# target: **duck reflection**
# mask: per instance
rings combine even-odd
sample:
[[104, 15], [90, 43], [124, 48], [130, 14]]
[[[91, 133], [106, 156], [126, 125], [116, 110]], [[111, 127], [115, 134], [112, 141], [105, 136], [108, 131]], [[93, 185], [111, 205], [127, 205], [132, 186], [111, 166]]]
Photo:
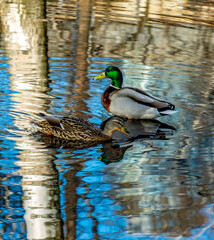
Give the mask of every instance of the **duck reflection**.
[[[157, 120], [150, 120], [147, 119], [143, 120], [125, 120], [125, 127], [132, 137], [132, 142], [136, 139], [158, 139], [167, 140], [167, 136], [172, 135], [176, 130], [176, 128], [165, 123], [163, 123]], [[123, 141], [127, 141], [131, 138], [127, 136], [117, 131], [117, 132], [114, 133], [112, 138], [115, 139], [120, 142]], [[105, 126], [106, 122], [110, 120], [112, 118], [109, 118], [101, 124], [101, 130]]]
[[[127, 149], [133, 146], [129, 143], [131, 143], [138, 139], [160, 139], [165, 140], [167, 139], [166, 135], [171, 135], [176, 130], [174, 127], [156, 120], [125, 120], [121, 119], [121, 121], [124, 121], [124, 125], [126, 129], [130, 134], [130, 136], [120, 131], [115, 131], [112, 136], [112, 141], [101, 142], [102, 148], [98, 151], [102, 153], [101, 154], [98, 159], [106, 164], [114, 162], [118, 162], [123, 159], [123, 157]], [[86, 148], [93, 147], [99, 144], [99, 142], [93, 142], [73, 141], [66, 139], [59, 138], [52, 136], [42, 134], [41, 139], [45, 144], [46, 146], [51, 147], [62, 148], [71, 150], [71, 151], [84, 149]], [[110, 117], [110, 118], [106, 120], [101, 123], [100, 127], [102, 131], [109, 122], [110, 124], [114, 117]]]
[[[97, 151], [102, 153], [98, 159], [106, 164], [108, 164], [112, 162], [119, 162], [123, 157], [125, 153], [128, 148], [132, 147], [132, 145], [130, 145], [122, 147], [121, 148], [119, 144], [111, 143], [113, 142], [109, 142], [105, 143], [102, 143], [102, 148]], [[86, 148], [92, 147], [97, 145], [98, 144], [90, 143], [85, 144], [83, 143], [73, 142], [65, 140], [50, 136], [46, 136], [44, 135], [40, 137], [43, 142], [44, 142], [47, 147], [54, 147], [58, 148], [60, 147], [64, 149], [68, 149], [72, 151], [79, 150]]]
[[105, 143], [107, 144], [103, 144], [103, 146], [101, 150], [100, 150], [102, 153], [100, 157], [98, 159], [106, 164], [112, 163], [115, 162], [119, 162], [123, 157], [127, 149], [128, 149], [133, 146], [131, 145], [127, 145], [129, 146], [120, 147], [117, 143], [116, 145], [111, 143]]

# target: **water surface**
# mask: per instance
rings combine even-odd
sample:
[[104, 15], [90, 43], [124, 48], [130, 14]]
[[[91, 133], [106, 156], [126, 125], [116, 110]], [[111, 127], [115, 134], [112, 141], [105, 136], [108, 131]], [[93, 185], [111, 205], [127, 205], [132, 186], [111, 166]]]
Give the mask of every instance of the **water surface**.
[[[170, 1], [166, 0], [138, 1], [93, 1], [88, 0], [72, 1], [68, 0], [58, 1], [23, 1], [1, 1], [0, 42], [0, 157], [0, 209], [0, 231], [1, 239], [115, 239], [213, 239], [214, 166], [213, 162], [214, 124], [213, 115], [214, 93], [214, 73], [213, 64], [214, 36], [213, 31], [214, 5], [212, 1]], [[121, 143], [116, 145], [110, 143], [82, 149], [75, 149], [71, 146], [62, 147], [58, 141], [51, 141], [33, 132], [31, 122], [39, 120], [38, 112], [61, 116], [73, 115], [88, 119], [98, 126], [112, 115], [101, 106], [100, 96], [110, 82], [106, 79], [95, 81], [94, 77], [103, 71], [109, 65], [115, 65], [120, 67], [124, 75], [124, 85], [144, 88], [151, 93], [175, 104], [178, 111], [175, 115], [160, 118], [155, 121], [146, 121], [127, 123], [129, 128], [141, 132], [142, 136], [134, 141]]]

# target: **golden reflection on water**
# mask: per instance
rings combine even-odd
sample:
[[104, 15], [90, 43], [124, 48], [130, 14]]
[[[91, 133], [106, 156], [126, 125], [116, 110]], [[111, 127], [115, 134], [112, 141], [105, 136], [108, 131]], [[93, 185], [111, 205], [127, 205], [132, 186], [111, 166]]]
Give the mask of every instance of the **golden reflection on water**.
[[22, 177], [22, 181], [21, 182], [23, 194], [22, 200], [23, 202], [23, 206], [25, 210], [25, 214], [24, 218], [26, 222], [27, 231], [27, 235], [28, 239], [45, 239], [50, 238], [61, 239], [63, 235], [62, 230], [62, 225], [60, 215], [59, 188], [58, 173], [54, 165], [53, 158], [54, 152], [50, 152], [50, 150], [45, 149], [43, 145], [39, 142], [36, 144], [35, 140], [32, 141], [26, 138], [28, 145], [17, 142], [17, 147], [22, 148], [22, 152], [19, 156], [20, 160], [15, 163], [21, 168], [18, 172]]
[[[134, 234], [139, 233], [137, 234], [143, 233], [147, 235], [152, 234], [160, 234], [164, 233], [171, 237], [190, 236], [190, 229], [194, 226], [198, 226], [209, 223], [209, 218], [199, 211], [207, 205], [207, 199], [202, 196], [195, 196], [194, 192], [194, 187], [190, 188], [188, 184], [181, 185], [180, 183], [194, 183], [194, 177], [191, 179], [189, 175], [182, 175], [176, 176], [176, 170], [173, 170], [173, 164], [170, 164], [170, 172], [166, 169], [157, 166], [158, 159], [147, 158], [146, 153], [143, 158], [140, 161], [141, 165], [135, 165], [132, 163], [121, 163], [109, 167], [106, 171], [111, 173], [110, 177], [107, 173], [105, 182], [113, 182], [119, 186], [115, 190], [111, 190], [109, 193], [116, 203], [122, 203], [123, 208], [119, 211], [119, 215], [123, 215], [128, 216], [128, 231]], [[207, 182], [213, 182], [212, 178], [212, 174], [208, 169], [204, 181]], [[202, 186], [197, 188], [199, 192], [206, 188], [206, 183]], [[174, 169], [178, 168], [176, 165]]]
[[[93, 116], [99, 119], [107, 116], [103, 109], [95, 112], [98, 102], [89, 105], [95, 94], [91, 94], [90, 90], [96, 91], [101, 86], [91, 80], [91, 69], [98, 72], [113, 62], [122, 66], [126, 73], [126, 85], [139, 85], [138, 78], [147, 81], [152, 90], [163, 96], [174, 97], [177, 105], [189, 114], [191, 130], [203, 134], [205, 128], [213, 125], [212, 111], [213, 87], [213, 30], [214, 6], [211, 1], [170, 1], [83, 1], [17, 1], [1, 3], [2, 38], [9, 66], [12, 107], [11, 113], [14, 117], [14, 126], [21, 130], [17, 136], [7, 136], [15, 142], [16, 149], [20, 149], [16, 165], [20, 167], [18, 172], [22, 177], [23, 205], [28, 239], [61, 239], [65, 233], [65, 239], [76, 239], [77, 225], [77, 209], [79, 196], [76, 191], [80, 183], [84, 183], [85, 193], [81, 195], [85, 200], [89, 209], [88, 214], [93, 223], [94, 240], [100, 237], [97, 228], [98, 220], [93, 214], [95, 208], [87, 197], [94, 189], [77, 174], [85, 171], [86, 163], [95, 157], [90, 155], [85, 159], [86, 150], [82, 153], [66, 150], [61, 158], [68, 162], [67, 169], [59, 164], [59, 172], [54, 165], [57, 160], [58, 149], [52, 148], [25, 132], [26, 128], [39, 112], [49, 112], [64, 115], [70, 114], [87, 118]], [[203, 138], [191, 138], [191, 134], [187, 131], [186, 138], [178, 135], [176, 140], [171, 140], [175, 150], [171, 150], [165, 141], [158, 143], [154, 140], [134, 143], [126, 148], [113, 148], [105, 144], [96, 153], [102, 151], [99, 159], [106, 163], [106, 155], [117, 160], [104, 167], [104, 179], [98, 184], [107, 183], [117, 184], [117, 188], [101, 192], [105, 197], [109, 195], [116, 205], [123, 206], [115, 214], [128, 218], [126, 230], [133, 234], [166, 234], [173, 237], [190, 236], [192, 229], [206, 225], [210, 219], [199, 211], [212, 201], [213, 167], [209, 160], [209, 152], [205, 156], [203, 147], [197, 149], [196, 161], [200, 162], [203, 155], [205, 164], [201, 173], [202, 182], [195, 183], [196, 176], [191, 177], [186, 167], [174, 159], [186, 159], [195, 154], [191, 146], [204, 146]], [[64, 190], [65, 205], [63, 210], [66, 215], [63, 231], [59, 194]], [[58, 173], [65, 171], [63, 178], [68, 182], [60, 188]], [[185, 114], [180, 114], [176, 120], [184, 123]], [[151, 76], [162, 80], [150, 84]], [[178, 78], [184, 79], [182, 84], [174, 87]], [[119, 162], [126, 152], [127, 156], [125, 161]], [[191, 104], [184, 100], [191, 96]], [[188, 63], [187, 67], [176, 63]], [[86, 172], [86, 175], [93, 175], [93, 172]], [[134, 81], [128, 77], [135, 75]], [[155, 124], [153, 136], [157, 130]], [[168, 65], [174, 62], [178, 65]], [[169, 160], [162, 160], [167, 156]], [[176, 170], [182, 168], [184, 172]], [[57, 106], [62, 97], [62, 102]]]

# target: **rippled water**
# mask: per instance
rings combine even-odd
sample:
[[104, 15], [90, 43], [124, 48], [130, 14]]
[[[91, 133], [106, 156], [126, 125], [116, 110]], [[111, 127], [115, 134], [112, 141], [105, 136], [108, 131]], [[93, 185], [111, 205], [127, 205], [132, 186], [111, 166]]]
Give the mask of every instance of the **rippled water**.
[[[7, 239], [136, 239], [214, 239], [213, 225], [214, 219], [214, 166], [213, 162], [214, 124], [213, 116], [214, 92], [214, 56], [214, 3], [210, 1], [169, 1], [165, 0], [139, 1], [93, 1], [88, 0], [72, 1], [29, 1], [14, 0], [1, 2], [0, 17], [0, 146], [0, 239]], [[72, 146], [64, 146], [57, 140], [42, 137], [34, 132], [32, 121], [40, 120], [39, 112], [62, 116], [72, 115], [88, 119], [98, 126], [112, 115], [101, 106], [100, 96], [109, 84], [107, 79], [95, 81], [94, 77], [103, 71], [108, 65], [115, 65], [121, 68], [125, 77], [124, 85], [144, 88], [148, 91], [175, 104], [178, 111], [175, 115], [160, 118], [155, 121], [127, 121], [127, 127], [135, 136], [141, 133], [141, 137], [131, 142], [122, 141], [119, 145], [109, 143], [88, 148], [76, 149]]]

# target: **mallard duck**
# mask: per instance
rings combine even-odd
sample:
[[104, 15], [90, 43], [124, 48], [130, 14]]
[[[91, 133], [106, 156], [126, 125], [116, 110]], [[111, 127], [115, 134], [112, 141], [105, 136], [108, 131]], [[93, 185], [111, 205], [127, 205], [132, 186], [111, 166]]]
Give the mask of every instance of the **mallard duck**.
[[103, 93], [101, 98], [102, 104], [106, 110], [112, 113], [117, 116], [124, 118], [133, 119], [152, 119], [158, 117], [162, 115], [166, 115], [175, 113], [177, 111], [174, 111], [175, 107], [174, 105], [166, 101], [160, 99], [144, 91], [137, 88], [129, 87], [123, 87], [122, 89], [123, 78], [122, 74], [119, 68], [115, 66], [108, 66], [104, 72], [94, 78], [96, 80], [104, 78], [110, 78], [112, 81], [110, 86]]
[[74, 117], [61, 117], [61, 118], [53, 116], [48, 116], [44, 114], [40, 113], [44, 120], [36, 123], [39, 132], [47, 135], [71, 141], [90, 142], [90, 143], [95, 142], [103, 142], [111, 140], [113, 132], [120, 131], [128, 135], [129, 135], [124, 126], [124, 122], [121, 118], [117, 117], [112, 118], [111, 120], [106, 123], [103, 130], [95, 126], [88, 121], [80, 118]]

